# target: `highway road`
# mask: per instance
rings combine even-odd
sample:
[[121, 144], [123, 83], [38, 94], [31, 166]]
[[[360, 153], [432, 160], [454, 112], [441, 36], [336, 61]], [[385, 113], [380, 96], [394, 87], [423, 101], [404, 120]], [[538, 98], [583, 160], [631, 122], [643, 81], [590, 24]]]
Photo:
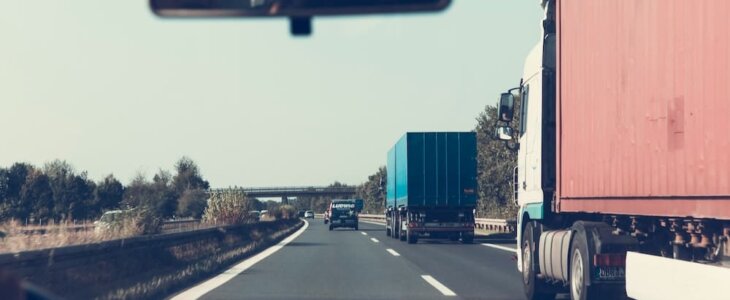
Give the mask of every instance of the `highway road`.
[[442, 240], [421, 239], [418, 244], [412, 245], [387, 237], [383, 225], [361, 222], [359, 230], [343, 229], [328, 230], [321, 219], [308, 219], [308, 225], [278, 245], [233, 267], [220, 275], [176, 295], [174, 299], [200, 298], [205, 299], [524, 299], [520, 275], [513, 260], [515, 246], [514, 241], [477, 237], [474, 244], [468, 245]]

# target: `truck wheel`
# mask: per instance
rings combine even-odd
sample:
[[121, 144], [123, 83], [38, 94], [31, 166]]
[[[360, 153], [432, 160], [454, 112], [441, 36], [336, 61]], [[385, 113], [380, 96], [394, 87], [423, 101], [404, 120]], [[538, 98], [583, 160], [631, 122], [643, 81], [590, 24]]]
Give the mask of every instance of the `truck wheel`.
[[474, 235], [471, 233], [462, 233], [461, 238], [461, 242], [464, 244], [471, 244], [473, 243]]
[[408, 244], [416, 244], [418, 241], [418, 235], [414, 233], [409, 230], [408, 232], [407, 230], [407, 240]]
[[329, 231], [332, 231], [333, 229], [333, 227], [330, 223], [329, 227]]
[[391, 234], [391, 230], [390, 228], [386, 228], [386, 236], [389, 236], [390, 238]]
[[358, 226], [357, 223], [354, 227], [354, 230], [357, 231], [358, 230]]
[[398, 222], [398, 220], [397, 216], [394, 216], [392, 219], [392, 235], [391, 235], [393, 238], [398, 239], [399, 237], [399, 227], [397, 226]]
[[399, 238], [398, 234], [398, 230], [396, 229], [392, 229], [391, 237], [395, 239], [398, 239]]
[[541, 279], [537, 278], [537, 266], [535, 257], [536, 251], [535, 252], [534, 222], [530, 222], [525, 225], [522, 237], [521, 246], [522, 254], [522, 270], [524, 289], [527, 300], [536, 300], [555, 299], [555, 293], [547, 291], [546, 283]]
[[403, 231], [401, 227], [401, 223], [400, 221], [398, 225], [399, 237], [400, 241], [407, 241], [407, 231]]
[[454, 242], [458, 241], [460, 237], [456, 234], [449, 235], [449, 240]]
[[585, 232], [581, 230], [577, 230], [574, 234], [570, 249], [570, 276], [570, 289], [571, 299], [575, 300], [598, 299], [606, 299], [607, 294], [598, 291], [599, 287], [595, 285], [588, 285], [590, 280], [590, 274], [589, 255], [587, 249], [587, 240]]

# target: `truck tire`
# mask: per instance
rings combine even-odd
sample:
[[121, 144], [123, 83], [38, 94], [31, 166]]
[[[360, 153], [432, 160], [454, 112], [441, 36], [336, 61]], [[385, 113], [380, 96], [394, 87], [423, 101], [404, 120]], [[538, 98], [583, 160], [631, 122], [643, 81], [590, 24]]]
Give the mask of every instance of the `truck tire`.
[[399, 237], [400, 241], [407, 241], [407, 231], [403, 231], [402, 228], [402, 222], [403, 221], [399, 220], [400, 221], [398, 225]]
[[570, 276], [570, 291], [571, 299], [576, 300], [599, 299], [607, 299], [605, 294], [598, 291], [599, 287], [595, 285], [588, 285], [590, 282], [590, 272], [591, 268], [590, 264], [586, 234], [583, 230], [576, 230], [573, 236], [570, 249]]
[[407, 240], [408, 244], [416, 244], [418, 241], [418, 235], [414, 233], [412, 233], [409, 229], [407, 232]]
[[462, 233], [461, 236], [461, 242], [464, 244], [472, 244], [474, 239], [474, 234], [472, 233]]
[[357, 228], [359, 228], [357, 223], [356, 225], [355, 223], [354, 229], [355, 231], [360, 230]]
[[390, 238], [391, 234], [391, 229], [386, 227], [386, 236], [389, 236]]
[[397, 227], [398, 221], [397, 213], [396, 215], [395, 213], [392, 219], [392, 235], [391, 235], [394, 239], [398, 239], [399, 237], [399, 233], [400, 231], [398, 225]]
[[397, 233], [397, 238], [401, 241], [406, 241], [406, 231], [405, 233], [402, 229], [402, 221], [400, 215], [399, 213], [396, 219], [396, 225], [395, 229]]
[[449, 240], [454, 242], [459, 241], [459, 235], [455, 234], [449, 235]]
[[329, 226], [329, 231], [332, 231], [333, 229], [333, 227], [331, 223]]
[[544, 280], [537, 277], [537, 270], [538, 266], [535, 259], [536, 251], [535, 245], [539, 237], [535, 238], [535, 229], [536, 223], [532, 222], [528, 222], [525, 226], [522, 236], [521, 246], [522, 254], [522, 273], [524, 289], [527, 300], [538, 300], [555, 299], [555, 293], [549, 291]]

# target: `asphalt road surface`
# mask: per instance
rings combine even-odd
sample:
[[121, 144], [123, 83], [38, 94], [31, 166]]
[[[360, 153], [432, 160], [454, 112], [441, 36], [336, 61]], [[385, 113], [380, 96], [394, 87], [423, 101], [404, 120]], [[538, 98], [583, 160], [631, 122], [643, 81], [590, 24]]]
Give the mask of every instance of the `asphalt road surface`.
[[298, 235], [294, 234], [274, 249], [251, 258], [210, 280], [177, 295], [175, 299], [197, 298], [208, 299], [524, 299], [520, 275], [513, 260], [515, 244], [512, 240], [478, 237], [471, 246], [445, 240], [420, 239], [418, 244], [412, 245], [386, 236], [384, 226], [362, 222], [358, 231], [344, 228], [329, 231], [321, 219], [308, 219], [309, 225]]

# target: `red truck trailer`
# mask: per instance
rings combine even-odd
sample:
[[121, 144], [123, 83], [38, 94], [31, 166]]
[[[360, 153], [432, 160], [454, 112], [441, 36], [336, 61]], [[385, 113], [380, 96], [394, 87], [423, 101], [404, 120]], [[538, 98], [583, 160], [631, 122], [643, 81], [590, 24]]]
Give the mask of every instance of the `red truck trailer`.
[[[730, 235], [730, 0], [685, 1], [675, 0], [559, 0], [543, 2], [542, 39], [526, 59], [523, 77], [519, 87], [502, 94], [500, 100], [498, 136], [519, 152], [514, 185], [519, 211], [519, 243], [518, 268], [522, 271], [527, 298], [543, 300], [567, 289], [573, 299], [611, 298], [624, 296], [642, 299], [729, 297], [716, 291], [729, 279]], [[519, 115], [520, 121], [510, 125], [513, 115]]]

